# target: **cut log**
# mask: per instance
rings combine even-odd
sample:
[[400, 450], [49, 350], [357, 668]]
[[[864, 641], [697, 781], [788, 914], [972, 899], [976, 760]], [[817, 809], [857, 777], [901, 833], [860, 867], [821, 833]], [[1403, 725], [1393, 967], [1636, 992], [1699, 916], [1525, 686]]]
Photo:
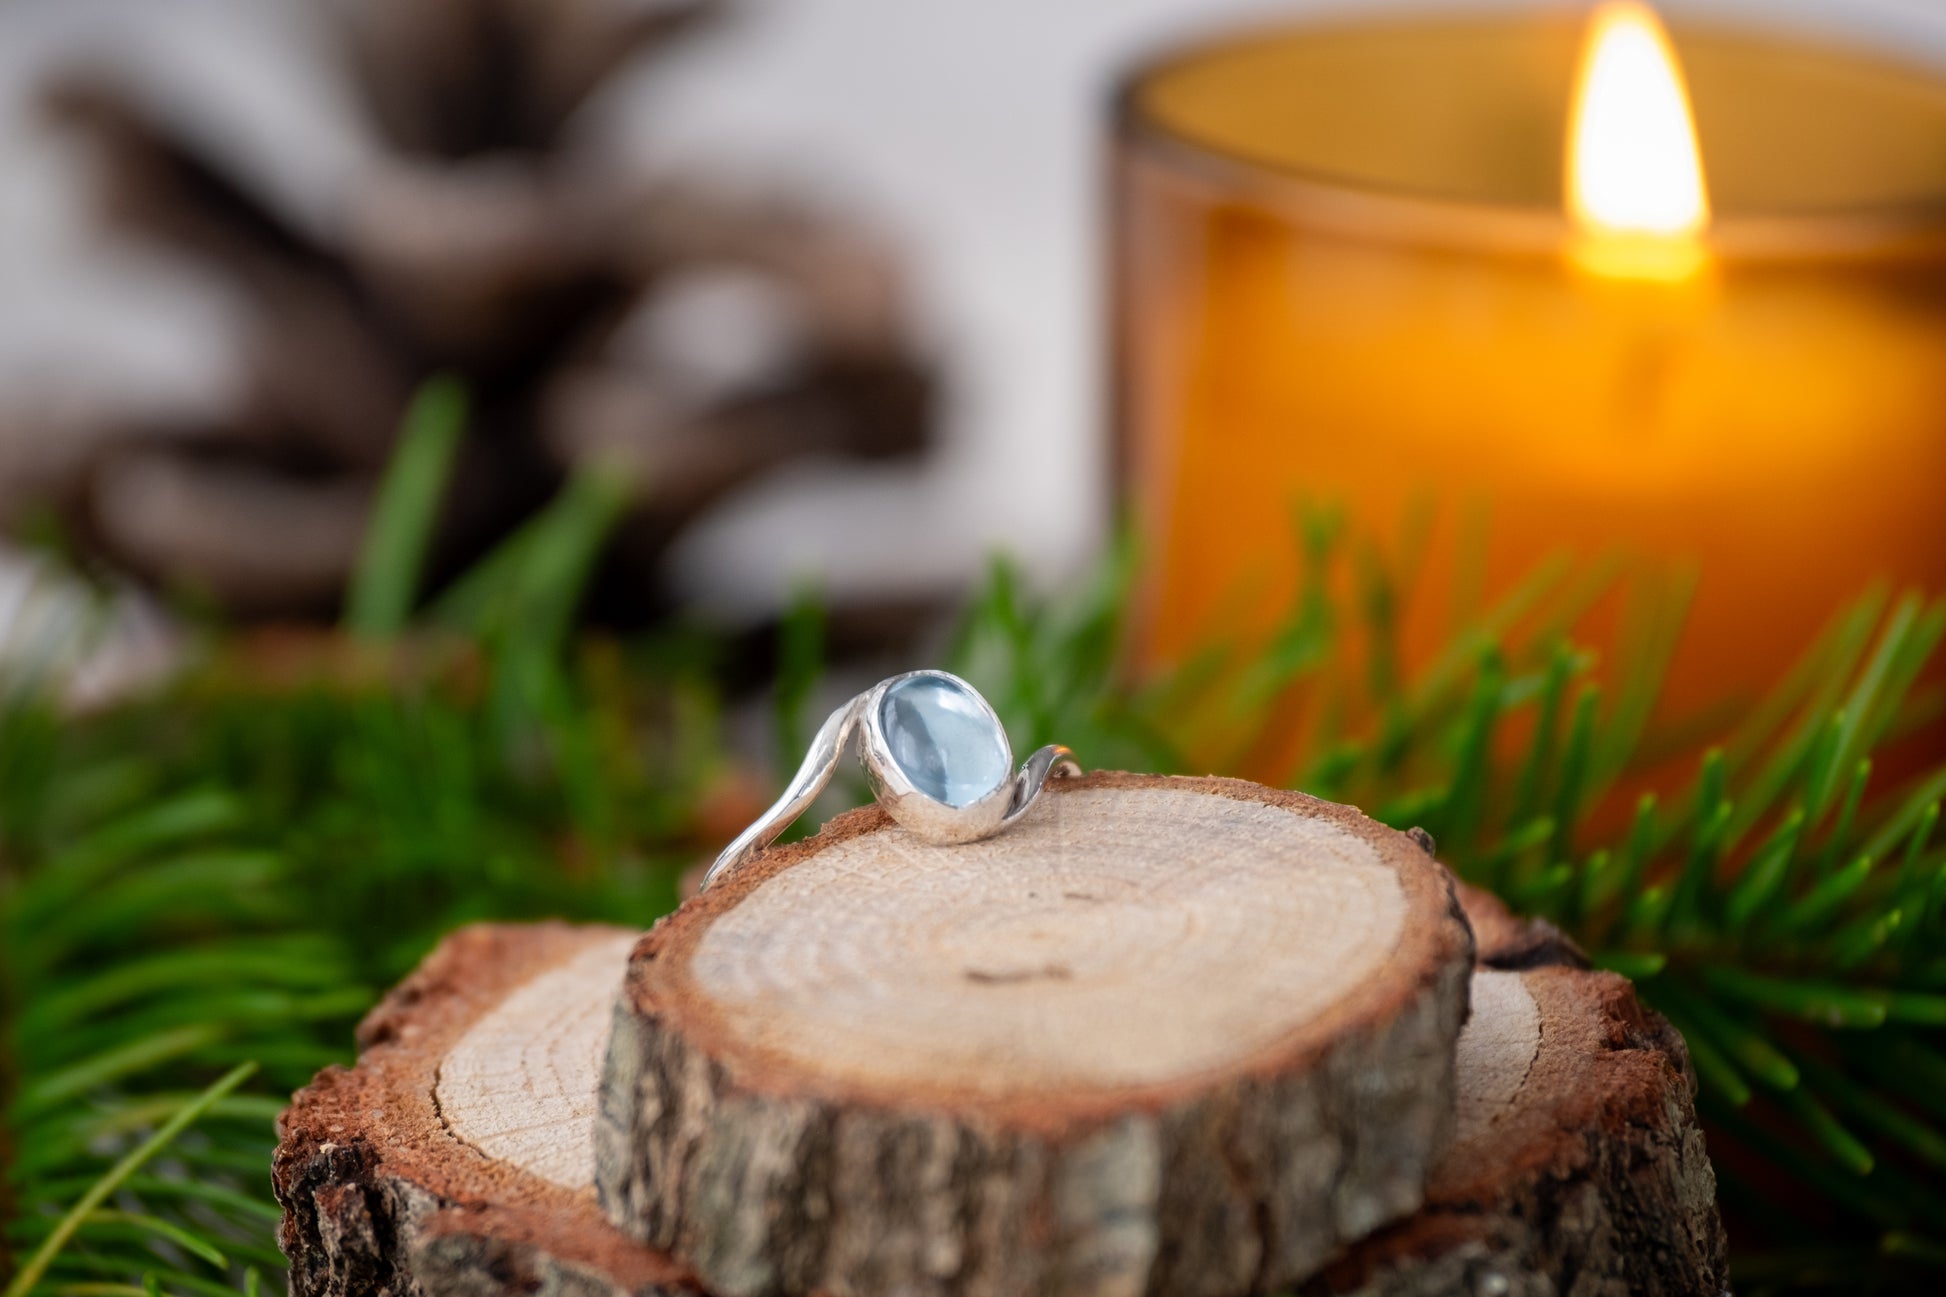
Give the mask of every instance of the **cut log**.
[[592, 1128], [600, 1059], [626, 956], [637, 935], [617, 929], [544, 925], [471, 927], [452, 936], [360, 1025], [358, 1067], [326, 1069], [283, 1114], [272, 1179], [285, 1214], [280, 1233], [294, 1297], [413, 1297], [539, 1294], [693, 1297], [696, 1290], [681, 1266], [612, 1229], [598, 1210], [592, 1184]]
[[[543, 925], [472, 927], [453, 936], [363, 1024], [356, 1070], [328, 1069], [285, 1113], [275, 1171], [295, 1297], [529, 1297], [659, 1297], [700, 1291], [682, 1266], [620, 1233], [601, 1216], [592, 1192], [592, 1126], [602, 1041], [634, 936], [612, 929]], [[1458, 889], [1479, 938], [1475, 1012], [1456, 1053], [1460, 1137], [1435, 1171], [1424, 1208], [1353, 1246], [1307, 1288], [1310, 1294], [1552, 1294], [1721, 1292], [1724, 1243], [1689, 1105], [1689, 1079], [1679, 1040], [1609, 975], [1585, 972], [1580, 954], [1551, 927], [1513, 919], [1490, 896]]]
[[1013, 829], [977, 844], [923, 845], [871, 807], [840, 818], [814, 839], [755, 859], [659, 925], [633, 954], [607, 1057], [596, 1138], [598, 1184], [609, 1216], [630, 1235], [680, 1256], [724, 1297], [776, 1294], [1243, 1294], [1300, 1281], [1347, 1243], [1414, 1210], [1452, 1128], [1454, 1045], [1464, 1013], [1473, 947], [1446, 874], [1416, 842], [1347, 808], [1238, 781], [1101, 774], [1057, 783]]
[[1515, 921], [1492, 896], [1463, 887], [1460, 892], [1479, 939], [1480, 969], [1474, 974], [1471, 1017], [1459, 1041], [1458, 1129], [1453, 1146], [1436, 1169], [1422, 1211], [1365, 1239], [1309, 1286], [1306, 1293], [1390, 1297], [1488, 1293], [1500, 1297], [1593, 1297], [1597, 1294], [1716, 1294], [1728, 1291], [1726, 1243], [1716, 1205], [1714, 1177], [1693, 1108], [1694, 1080], [1680, 1034], [1639, 1003], [1626, 979], [1588, 969], [1576, 949], [1547, 925]]

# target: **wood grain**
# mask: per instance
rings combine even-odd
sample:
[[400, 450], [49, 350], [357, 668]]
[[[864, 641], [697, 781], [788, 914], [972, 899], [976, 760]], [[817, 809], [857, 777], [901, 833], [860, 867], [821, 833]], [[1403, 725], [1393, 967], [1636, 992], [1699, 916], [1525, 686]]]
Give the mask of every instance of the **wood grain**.
[[[591, 1129], [607, 1025], [635, 936], [612, 928], [486, 925], [454, 934], [362, 1024], [358, 1067], [328, 1070], [297, 1096], [283, 1120], [274, 1182], [287, 1214], [282, 1232], [296, 1297], [398, 1294], [402, 1297], [674, 1297], [703, 1291], [686, 1267], [608, 1224], [588, 1187], [594, 1163]], [[1459, 894], [1479, 941], [1470, 1019], [1454, 1045], [1454, 1140], [1432, 1170], [1423, 1207], [1352, 1242], [1303, 1287], [1307, 1295], [1499, 1294], [1503, 1297], [1578, 1297], [1630, 1293], [1718, 1293], [1724, 1280], [1723, 1244], [1681, 1042], [1617, 977], [1588, 971], [1578, 950], [1547, 926], [1513, 918], [1493, 898], [1461, 886]], [[1255, 1221], [1219, 1215], [1206, 1228], [1248, 1237]], [[1195, 1169], [1176, 1162], [1158, 1169], [1163, 1194], [1176, 1174]], [[1240, 1142], [1234, 1165], [1249, 1168], [1258, 1154]], [[1108, 1159], [1099, 1165], [1112, 1178], [1130, 1165]], [[1254, 1128], [1238, 1140], [1276, 1137]]]
[[505, 1162], [572, 1191], [593, 1188], [592, 1134], [596, 1111], [595, 1077], [606, 1047], [612, 1000], [635, 937], [616, 931], [515, 989], [466, 1030], [439, 1066], [435, 1096], [447, 1130], [487, 1159]]
[[1445, 873], [1414, 842], [1349, 809], [1236, 781], [1101, 774], [1056, 785], [1014, 829], [981, 843], [943, 848], [919, 843], [872, 808], [841, 818], [814, 840], [760, 857], [663, 922], [636, 951], [611, 1040], [597, 1132], [597, 1181], [611, 1219], [632, 1235], [681, 1256], [725, 1297], [791, 1293], [1243, 1293], [1299, 1280], [1347, 1241], [1413, 1210], [1453, 1124], [1453, 1057], [1473, 951]]
[[436, 1294], [575, 1294], [579, 1297], [684, 1297], [698, 1291], [682, 1266], [615, 1231], [602, 1217], [589, 1184], [592, 1161], [589, 1125], [606, 1022], [633, 935], [620, 930], [550, 924], [473, 926], [451, 936], [360, 1025], [357, 1068], [329, 1068], [297, 1095], [281, 1119], [272, 1182], [285, 1213], [280, 1231], [294, 1297], [431, 1297]]
[[1715, 1202], [1714, 1176], [1693, 1107], [1694, 1080], [1680, 1035], [1641, 1004], [1625, 978], [1588, 969], [1578, 951], [1547, 926], [1514, 920], [1490, 895], [1461, 889], [1480, 942], [1471, 1018], [1459, 1040], [1459, 1120], [1454, 1142], [1435, 1170], [1421, 1211], [1361, 1241], [1306, 1289], [1311, 1296], [1432, 1297], [1437, 1294], [1493, 1294], [1497, 1297], [1622, 1297], [1626, 1294], [1717, 1294], [1727, 1291], [1726, 1241]]

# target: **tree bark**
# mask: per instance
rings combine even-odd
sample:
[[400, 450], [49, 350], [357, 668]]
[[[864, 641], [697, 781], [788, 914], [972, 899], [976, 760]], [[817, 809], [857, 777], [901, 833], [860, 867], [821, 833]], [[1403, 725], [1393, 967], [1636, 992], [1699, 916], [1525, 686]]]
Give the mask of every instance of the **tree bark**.
[[1301, 1281], [1348, 1242], [1413, 1211], [1453, 1125], [1455, 1052], [1473, 951], [1446, 873], [1414, 841], [1347, 808], [1231, 780], [1102, 775], [1056, 784], [1016, 827], [980, 843], [930, 848], [871, 808], [841, 818], [813, 840], [760, 857], [659, 925], [633, 955], [609, 1047], [596, 1138], [597, 1180], [608, 1215], [628, 1234], [683, 1257], [723, 1297], [781, 1294], [1238, 1294]]
[[1463, 887], [1460, 894], [1479, 939], [1479, 967], [1473, 978], [1471, 1017], [1458, 1045], [1460, 1085], [1456, 1141], [1435, 1169], [1422, 1210], [1362, 1241], [1306, 1288], [1307, 1296], [1432, 1297], [1437, 1294], [1491, 1294], [1495, 1297], [1581, 1297], [1728, 1292], [1726, 1241], [1716, 1206], [1714, 1177], [1693, 1108], [1694, 1079], [1680, 1034], [1638, 1002], [1628, 981], [1614, 974], [1589, 970], [1579, 951], [1547, 925], [1514, 920], [1495, 898]]
[[272, 1179], [285, 1213], [279, 1240], [290, 1262], [292, 1297], [511, 1297], [536, 1293], [552, 1297], [672, 1297], [697, 1291], [682, 1266], [613, 1230], [599, 1213], [592, 1186], [591, 1130], [599, 1062], [611, 1006], [634, 933], [553, 923], [528, 926], [481, 925], [454, 934], [360, 1025], [358, 1066], [326, 1069], [282, 1116]]
[[[551, 924], [471, 927], [453, 936], [361, 1026], [358, 1067], [326, 1070], [284, 1114], [275, 1172], [294, 1297], [622, 1297], [697, 1297], [704, 1288], [687, 1267], [608, 1224], [593, 1193], [595, 1107], [605, 1040], [635, 936], [619, 930]], [[1306, 1296], [1414, 1297], [1418, 1294], [1528, 1294], [1719, 1293], [1725, 1286], [1722, 1233], [1690, 1100], [1692, 1083], [1680, 1039], [1614, 976], [1595, 972], [1556, 930], [1513, 918], [1493, 899], [1463, 886], [1458, 891], [1479, 943], [1472, 1018], [1452, 1054], [1458, 1136], [1433, 1167], [1422, 1208], [1351, 1243], [1305, 1285]], [[1259, 1125], [1235, 1130], [1225, 1155], [1240, 1184], [1295, 1135]], [[1106, 873], [1049, 868], [1029, 886], [1073, 906], [1069, 892], [1109, 896]], [[1203, 1223], [1202, 1254], [1254, 1244], [1263, 1221], [1236, 1215]], [[793, 850], [798, 861], [875, 831], [870, 813], [845, 820], [825, 838]], [[1147, 1180], [1174, 1204], [1204, 1179], [1179, 1158]], [[1058, 976], [1010, 982], [997, 965], [977, 964], [976, 986], [1060, 986]], [[895, 1146], [886, 1153], [887, 1174], [900, 1177], [924, 1146]], [[762, 881], [734, 880], [746, 899], [712, 903], [734, 913]], [[886, 1189], [864, 1184], [862, 1206], [879, 1212]], [[666, 930], [640, 948], [644, 957], [667, 951]], [[1152, 1116], [1159, 1138], [1181, 1125]], [[1130, 830], [1138, 842], [1155, 838], [1153, 824]], [[1359, 1128], [1365, 1144], [1384, 1134], [1376, 1126]], [[731, 1112], [715, 1139], [738, 1130]], [[1210, 868], [1207, 853], [1182, 868]]]

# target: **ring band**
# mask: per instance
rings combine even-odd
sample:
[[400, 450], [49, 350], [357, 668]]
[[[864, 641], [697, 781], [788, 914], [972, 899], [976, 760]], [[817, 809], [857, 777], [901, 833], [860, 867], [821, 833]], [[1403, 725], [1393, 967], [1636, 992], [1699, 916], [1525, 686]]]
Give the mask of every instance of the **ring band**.
[[1049, 776], [1081, 774], [1081, 767], [1068, 747], [1053, 744], [1037, 750], [1015, 772], [1010, 743], [996, 713], [972, 685], [946, 671], [922, 670], [894, 676], [861, 693], [833, 712], [820, 728], [794, 778], [776, 802], [722, 851], [702, 878], [703, 888], [768, 845], [804, 812], [829, 783], [854, 732], [860, 735], [861, 758], [878, 802], [897, 823], [926, 842], [957, 843], [988, 837], [1014, 823], [1035, 799]]

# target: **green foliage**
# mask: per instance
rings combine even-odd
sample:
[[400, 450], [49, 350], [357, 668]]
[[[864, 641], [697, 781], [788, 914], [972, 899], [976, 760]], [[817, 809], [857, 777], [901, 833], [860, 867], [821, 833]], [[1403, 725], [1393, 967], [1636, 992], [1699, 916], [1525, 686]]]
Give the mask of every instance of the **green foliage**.
[[[703, 647], [672, 634], [625, 646], [570, 634], [578, 590], [629, 496], [623, 478], [591, 468], [496, 553], [426, 602], [420, 573], [464, 404], [453, 388], [430, 387], [413, 409], [347, 609], [348, 637], [225, 637], [195, 672], [158, 693], [77, 717], [27, 689], [0, 695], [0, 964], [4, 1249], [15, 1261], [5, 1297], [254, 1291], [282, 1282], [268, 1182], [272, 1119], [289, 1090], [348, 1053], [351, 1022], [446, 930], [469, 919], [546, 913], [644, 923], [673, 903], [676, 868], [707, 853], [690, 820], [724, 763]], [[1879, 787], [1872, 759], [1940, 710], [1923, 672], [1946, 628], [1946, 606], [1870, 592], [1838, 618], [1788, 681], [1739, 717], [1651, 721], [1687, 592], [1681, 576], [1630, 582], [1616, 661], [1605, 667], [1568, 641], [1569, 628], [1619, 581], [1612, 565], [1549, 562], [1494, 604], [1461, 608], [1443, 653], [1409, 671], [1397, 639], [1418, 557], [1353, 539], [1330, 514], [1306, 513], [1298, 532], [1306, 576], [1271, 633], [1143, 676], [1130, 673], [1126, 621], [1138, 557], [1124, 545], [1079, 592], [1037, 599], [1003, 563], [965, 615], [951, 663], [989, 693], [1022, 750], [1058, 739], [1098, 767], [1253, 773], [1363, 806], [1392, 824], [1426, 826], [1459, 871], [1566, 928], [1604, 965], [1626, 971], [1690, 1039], [1726, 1194], [1794, 1250], [1739, 1255], [1742, 1287], [1935, 1285], [1946, 1264], [1946, 844], [1936, 840], [1946, 772]], [[777, 692], [784, 763], [800, 753], [824, 635], [816, 600], [803, 599], [786, 619]]]
[[104, 712], [67, 715], [42, 693], [17, 691], [0, 698], [0, 984], [6, 999], [6, 1120], [0, 1144], [11, 1203], [0, 1197], [6, 1252], [23, 1262], [4, 1295], [223, 1292], [282, 1286], [268, 1179], [275, 1113], [319, 1067], [348, 1060], [353, 1022], [453, 925], [492, 916], [649, 917], [674, 904], [676, 871], [706, 848], [688, 838], [692, 809], [721, 768], [713, 706], [697, 649], [672, 638], [628, 646], [563, 642], [585, 574], [621, 507], [614, 477], [585, 473], [526, 529], [440, 597], [417, 630], [405, 635], [440, 472], [457, 411], [436, 389], [417, 404], [373, 527], [374, 546], [349, 605], [362, 637], [233, 636], [186, 680]]
[[451, 465], [465, 428], [466, 394], [456, 379], [443, 376], [427, 382], [417, 394], [405, 422], [412, 435], [402, 437], [378, 491], [373, 525], [368, 528], [346, 604], [345, 628], [354, 635], [380, 637], [396, 635], [404, 629], [410, 615]]
[[5, 1297], [22, 1297], [33, 1289], [77, 1232], [85, 1228], [104, 1225], [132, 1227], [136, 1235], [162, 1240], [217, 1267], [228, 1264], [222, 1251], [190, 1229], [156, 1217], [105, 1209], [102, 1204], [189, 1126], [209, 1112], [257, 1069], [251, 1062], [237, 1065], [202, 1093], [181, 1104], [159, 1127], [97, 1179], [68, 1211], [51, 1224], [34, 1253], [18, 1269], [5, 1290]]
[[[1824, 1250], [1816, 1266], [1744, 1252], [1738, 1267], [1743, 1287], [1794, 1286], [1827, 1273], [1847, 1288], [1907, 1280], [1934, 1287], [1946, 1263], [1946, 844], [1937, 833], [1946, 769], [1884, 787], [1872, 783], [1873, 755], [1940, 715], [1939, 697], [1921, 678], [1946, 629], [1946, 602], [1870, 591], [1841, 613], [1781, 686], [1729, 723], [1649, 724], [1682, 615], [1686, 582], [1678, 575], [1633, 583], [1617, 661], [1606, 670], [1565, 638], [1577, 618], [1618, 583], [1613, 569], [1549, 562], [1497, 602], [1461, 617], [1444, 652], [1420, 670], [1402, 674], [1393, 611], [1407, 604], [1415, 562], [1349, 539], [1331, 514], [1306, 513], [1300, 523], [1305, 575], [1281, 622], [1258, 643], [1221, 646], [1133, 685], [1122, 668], [1130, 561], [1124, 554], [1081, 596], [1031, 603], [1007, 564], [999, 565], [957, 639], [956, 668], [987, 692], [1023, 748], [1060, 739], [1097, 765], [1189, 772], [1248, 772], [1361, 806], [1395, 827], [1424, 826], [1456, 872], [1564, 928], [1601, 965], [1627, 973], [1689, 1041], [1726, 1195], [1771, 1240], [1863, 1241], [1874, 1257]], [[1688, 749], [1691, 774], [1666, 776], [1673, 755]]]

